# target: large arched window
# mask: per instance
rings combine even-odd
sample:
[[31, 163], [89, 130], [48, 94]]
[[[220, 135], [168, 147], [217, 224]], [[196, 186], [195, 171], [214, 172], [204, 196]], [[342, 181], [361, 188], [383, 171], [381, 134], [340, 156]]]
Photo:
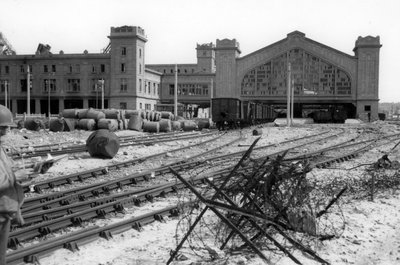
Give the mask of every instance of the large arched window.
[[291, 63], [292, 83], [295, 95], [308, 96], [316, 96], [351, 95], [351, 78], [345, 71], [319, 58], [308, 53], [301, 49], [293, 49], [288, 52], [272, 59], [272, 60], [254, 68], [247, 72], [244, 77], [241, 84], [241, 95], [246, 96], [282, 96], [286, 95], [287, 87], [287, 67], [289, 61]]

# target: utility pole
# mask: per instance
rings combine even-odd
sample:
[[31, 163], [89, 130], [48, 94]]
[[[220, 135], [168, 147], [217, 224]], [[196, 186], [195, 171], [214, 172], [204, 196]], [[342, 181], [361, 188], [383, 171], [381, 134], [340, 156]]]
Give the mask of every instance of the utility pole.
[[7, 92], [8, 88], [8, 80], [4, 80], [4, 84], [5, 96], [5, 107], [8, 108], [8, 96]]
[[30, 77], [31, 77], [30, 74], [30, 68], [28, 63], [27, 65], [27, 115], [29, 116], [31, 114], [30, 105]]
[[101, 100], [102, 110], [104, 110], [104, 79], [102, 79], [100, 80], [101, 84]]
[[290, 123], [291, 127], [293, 125], [294, 111], [294, 79], [291, 79], [291, 112]]
[[210, 106], [209, 113], [210, 111], [209, 116], [209, 117], [212, 121], [212, 107], [213, 91], [213, 79], [211, 78], [210, 93]]
[[50, 105], [50, 77], [49, 75], [48, 84], [48, 117], [50, 121], [51, 110]]
[[290, 127], [291, 125], [291, 118], [290, 120], [291, 112], [291, 64], [289, 61], [288, 65], [287, 78], [287, 116], [287, 126]]
[[176, 63], [175, 65], [175, 78], [174, 95], [174, 112], [175, 120], [178, 115], [178, 94], [177, 96], [178, 88], [178, 77], [177, 72], [178, 74], [177, 65]]

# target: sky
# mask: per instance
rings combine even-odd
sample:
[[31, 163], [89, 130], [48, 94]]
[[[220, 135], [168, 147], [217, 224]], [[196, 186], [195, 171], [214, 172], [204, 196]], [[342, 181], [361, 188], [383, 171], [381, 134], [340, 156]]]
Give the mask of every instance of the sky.
[[58, 53], [61, 49], [65, 53], [83, 53], [84, 49], [91, 53], [99, 53], [109, 43], [110, 28], [126, 25], [139, 26], [144, 29], [148, 39], [146, 46], [146, 63], [153, 64], [196, 63], [196, 44], [215, 43], [217, 39], [235, 39], [240, 43], [241, 57], [285, 38], [288, 33], [297, 30], [305, 33], [306, 37], [352, 55], [356, 39], [360, 36], [380, 36], [382, 47], [380, 51], [380, 69], [379, 92], [380, 102], [400, 102], [399, 68], [400, 58], [400, 0], [212, 0], [32, 0], [0, 0], [0, 30], [18, 54], [34, 54], [39, 43], [50, 44], [52, 53]]

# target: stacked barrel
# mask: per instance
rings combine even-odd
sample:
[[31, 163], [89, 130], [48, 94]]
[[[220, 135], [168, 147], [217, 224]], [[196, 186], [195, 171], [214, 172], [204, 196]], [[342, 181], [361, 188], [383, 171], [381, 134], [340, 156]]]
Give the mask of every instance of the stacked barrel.
[[51, 131], [70, 131], [76, 129], [86, 130], [107, 129], [110, 131], [125, 130], [131, 130], [157, 133], [162, 132], [178, 131], [180, 130], [189, 131], [198, 129], [199, 127], [196, 122], [190, 120], [186, 120], [181, 117], [175, 117], [171, 112], [163, 111], [125, 110], [114, 109], [98, 110], [90, 108], [91, 109], [66, 109], [61, 113], [59, 118], [53, 119], [50, 120], [49, 127]]

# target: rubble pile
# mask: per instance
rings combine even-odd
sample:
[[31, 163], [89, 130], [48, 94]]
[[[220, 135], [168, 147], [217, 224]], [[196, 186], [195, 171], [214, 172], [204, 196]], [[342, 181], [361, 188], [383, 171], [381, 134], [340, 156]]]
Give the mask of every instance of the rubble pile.
[[[256, 140], [238, 163], [227, 176], [213, 181], [205, 179], [207, 186], [201, 193], [187, 180], [171, 169], [174, 174], [194, 193], [201, 204], [206, 205], [195, 221], [191, 220], [187, 224], [191, 224], [186, 236], [188, 237], [206, 211], [210, 210], [219, 217], [219, 222], [207, 228], [213, 231], [219, 248], [234, 251], [240, 249], [249, 248], [261, 258], [268, 261], [268, 256], [260, 248], [266, 248], [270, 251], [286, 255], [296, 263], [301, 264], [299, 260], [292, 254], [295, 249], [307, 254], [320, 263], [329, 264], [324, 259], [318, 256], [309, 243], [314, 240], [325, 240], [335, 237], [336, 228], [332, 227], [332, 223], [326, 222], [327, 218], [322, 218], [346, 190], [346, 187], [342, 188], [338, 194], [330, 197], [326, 194], [321, 194], [319, 189], [307, 180], [306, 175], [311, 171], [310, 167], [302, 162], [293, 163], [285, 160], [285, 154], [272, 159], [257, 160], [250, 157], [251, 151], [258, 140]], [[177, 250], [172, 253], [170, 261], [177, 255], [181, 245], [178, 245]]]

